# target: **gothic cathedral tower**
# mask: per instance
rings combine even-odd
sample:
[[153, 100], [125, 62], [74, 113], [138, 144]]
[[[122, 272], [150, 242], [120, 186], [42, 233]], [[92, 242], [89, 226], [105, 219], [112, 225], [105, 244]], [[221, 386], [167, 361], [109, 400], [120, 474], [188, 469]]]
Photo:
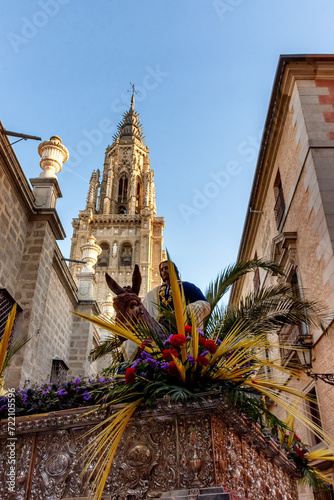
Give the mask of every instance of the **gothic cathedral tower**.
[[[101, 180], [99, 170], [93, 171], [90, 182], [85, 210], [79, 212], [79, 217], [73, 220], [73, 232], [71, 252], [71, 259], [82, 259], [81, 246], [88, 242], [88, 237], [94, 236], [102, 251], [98, 258], [95, 269], [96, 284], [94, 298], [101, 304], [106, 301], [107, 294], [110, 292], [105, 281], [104, 273], [108, 272], [121, 286], [131, 285], [132, 272], [135, 264], [138, 264], [142, 275], [142, 283], [140, 295], [144, 296], [149, 290], [161, 283], [158, 266], [163, 258], [162, 244], [163, 240], [164, 218], [156, 216], [154, 173], [150, 168], [149, 149], [145, 144], [142, 127], [138, 115], [134, 109], [134, 95], [132, 95], [130, 110], [124, 114], [113, 143], [106, 151], [103, 173]], [[73, 277], [82, 270], [80, 265], [73, 263], [70, 267]]]

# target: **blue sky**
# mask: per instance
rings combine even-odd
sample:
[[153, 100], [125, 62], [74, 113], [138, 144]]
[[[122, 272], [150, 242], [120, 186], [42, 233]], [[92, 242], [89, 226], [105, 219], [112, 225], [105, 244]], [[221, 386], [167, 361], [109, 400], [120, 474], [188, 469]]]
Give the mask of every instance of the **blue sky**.
[[[157, 215], [165, 217], [164, 243], [181, 271], [183, 279], [194, 282], [204, 289], [223, 267], [236, 260], [261, 138], [279, 54], [334, 53], [334, 3], [330, 0], [143, 0], [16, 0], [16, 2], [1, 1], [0, 38], [0, 119], [6, 129], [39, 136], [44, 140], [58, 134], [72, 155], [58, 177], [63, 196], [56, 207], [67, 234], [67, 239], [59, 244], [65, 256], [69, 257], [72, 220], [85, 205], [89, 179], [93, 169], [103, 169], [104, 153], [130, 100], [130, 82], [135, 82], [138, 91], [135, 108], [140, 114], [155, 176], [157, 200]], [[36, 141], [23, 141], [13, 146], [27, 178], [38, 177], [40, 172]]]

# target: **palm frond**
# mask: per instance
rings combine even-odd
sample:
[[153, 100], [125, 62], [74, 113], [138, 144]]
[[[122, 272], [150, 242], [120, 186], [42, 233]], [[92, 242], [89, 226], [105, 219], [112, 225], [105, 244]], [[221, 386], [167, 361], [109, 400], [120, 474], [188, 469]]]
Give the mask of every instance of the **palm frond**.
[[310, 325], [325, 329], [324, 323], [328, 315], [327, 311], [314, 301], [307, 301], [294, 294], [290, 285], [276, 285], [263, 288], [257, 292], [252, 292], [242, 299], [238, 307], [231, 307], [227, 308], [223, 323], [222, 331], [225, 332], [229, 331], [233, 324], [243, 318], [251, 321], [253, 325], [257, 328], [270, 333], [278, 332], [285, 325]]
[[184, 327], [186, 315], [186, 306], [184, 298], [184, 293], [180, 291], [175, 270], [174, 265], [170, 259], [168, 252], [167, 253], [168, 264], [170, 284], [172, 292], [173, 298], [173, 302], [177, 327], [178, 333], [184, 336]]
[[84, 449], [83, 455], [85, 462], [85, 466], [82, 472], [84, 475], [91, 467], [91, 471], [87, 480], [87, 485], [94, 476], [93, 486], [94, 496], [94, 500], [100, 500], [102, 496], [110, 469], [119, 443], [122, 436], [129, 421], [142, 399], [141, 398], [136, 401], [126, 404], [124, 408], [115, 413], [86, 433], [85, 436], [88, 436], [97, 430], [98, 427], [107, 424], [103, 430], [96, 436], [92, 439]]
[[213, 312], [217, 304], [233, 284], [244, 275], [251, 271], [253, 271], [258, 268], [261, 268], [278, 275], [285, 275], [281, 269], [275, 262], [260, 260], [250, 260], [230, 265], [223, 270], [220, 273], [215, 280], [211, 281], [206, 291], [205, 295], [211, 307], [211, 311]]
[[322, 448], [317, 450], [316, 450], [306, 454], [305, 457], [307, 460], [312, 461], [319, 460], [334, 461], [334, 457], [333, 450], [328, 448]]
[[3, 373], [6, 356], [9, 341], [16, 314], [17, 304], [15, 303], [8, 317], [3, 336], [0, 342], [0, 377], [1, 377]]
[[11, 345], [7, 351], [5, 359], [3, 365], [2, 373], [10, 364], [11, 363], [14, 356], [30, 339], [30, 337], [26, 337], [18, 340], [12, 344]]
[[115, 321], [115, 319], [102, 315], [97, 316], [84, 314], [72, 311], [77, 316], [87, 320], [100, 327], [111, 332], [113, 334], [121, 338], [121, 340], [129, 340], [140, 346], [142, 343], [143, 338], [138, 334], [139, 329], [136, 329], [136, 332], [132, 332], [126, 327]]
[[119, 348], [122, 344], [122, 340], [118, 337], [114, 336], [109, 336], [111, 338], [104, 341], [99, 345], [93, 349], [91, 351], [88, 358], [89, 362], [93, 362], [111, 353], [114, 359], [120, 361], [120, 357]]

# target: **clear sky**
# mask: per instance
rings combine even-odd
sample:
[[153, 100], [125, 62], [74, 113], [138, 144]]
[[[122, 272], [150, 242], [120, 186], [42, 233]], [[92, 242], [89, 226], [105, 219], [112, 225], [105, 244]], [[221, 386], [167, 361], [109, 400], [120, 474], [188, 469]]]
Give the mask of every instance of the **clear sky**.
[[[67, 235], [66, 240], [59, 243], [65, 257], [69, 257], [72, 230], [71, 221], [85, 206], [88, 184], [93, 168], [103, 170], [104, 154], [130, 101], [130, 82], [134, 82], [138, 90], [135, 107], [140, 114], [155, 176], [157, 201], [157, 215], [165, 217], [164, 244], [179, 267], [183, 279], [194, 282], [204, 290], [209, 282], [222, 268], [236, 260], [250, 193], [262, 131], [266, 115], [279, 54], [334, 53], [334, 2], [330, 0], [29, 0], [2, 1], [0, 23], [0, 119], [7, 130], [40, 136], [44, 140], [58, 134], [72, 156], [57, 177], [64, 197], [58, 201], [57, 208]], [[36, 141], [23, 141], [13, 146], [27, 178], [38, 177], [40, 172]]]

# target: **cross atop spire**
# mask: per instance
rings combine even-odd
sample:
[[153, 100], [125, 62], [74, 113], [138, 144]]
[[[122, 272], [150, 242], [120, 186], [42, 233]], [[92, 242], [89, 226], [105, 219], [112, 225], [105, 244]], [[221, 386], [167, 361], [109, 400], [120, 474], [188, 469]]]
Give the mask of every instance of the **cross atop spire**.
[[134, 105], [135, 97], [134, 99], [135, 94], [139, 93], [135, 90], [135, 84], [130, 82], [130, 86], [132, 87], [132, 91], [131, 104], [131, 109], [134, 110]]

